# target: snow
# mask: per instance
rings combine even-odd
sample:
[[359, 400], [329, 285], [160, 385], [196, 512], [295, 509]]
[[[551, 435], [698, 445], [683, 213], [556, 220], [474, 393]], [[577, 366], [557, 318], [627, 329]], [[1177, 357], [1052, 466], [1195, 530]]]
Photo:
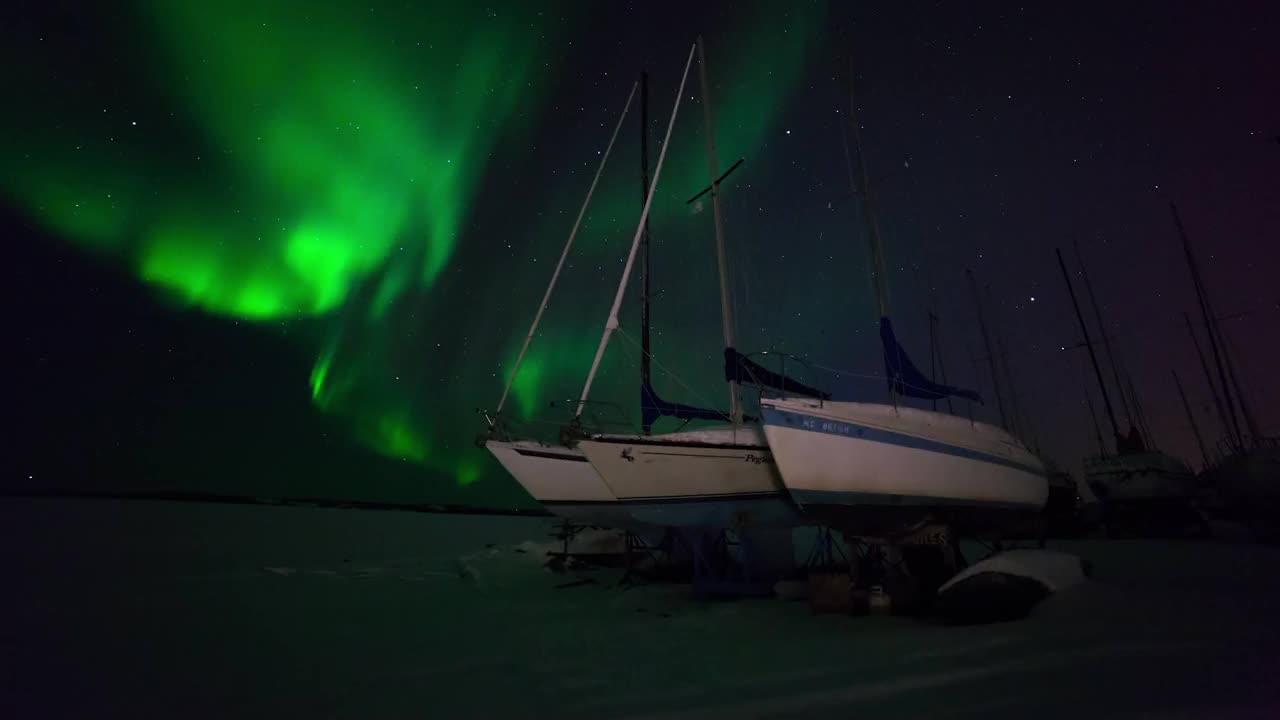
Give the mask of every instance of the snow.
[[135, 501], [8, 500], [1, 504], [4, 623], [0, 628], [0, 717], [118, 716], [141, 717], [736, 717], [846, 716], [897, 717], [1270, 717], [1280, 702], [1276, 683], [1280, 551], [1243, 545], [1127, 541], [1060, 543], [1053, 548], [1083, 556], [1093, 564], [1093, 580], [1053, 595], [1025, 621], [978, 627], [940, 627], [902, 618], [812, 615], [806, 603], [763, 600], [703, 603], [678, 586], [615, 587], [619, 570], [555, 576], [542, 567], [545, 551], [555, 546], [547, 520], [305, 508], [201, 505]]

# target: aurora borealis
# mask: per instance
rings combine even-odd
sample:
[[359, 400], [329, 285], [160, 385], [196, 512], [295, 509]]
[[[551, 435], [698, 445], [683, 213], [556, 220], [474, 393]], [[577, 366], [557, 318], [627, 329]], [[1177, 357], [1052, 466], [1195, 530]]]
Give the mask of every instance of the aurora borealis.
[[[397, 498], [472, 493], [476, 502], [513, 495], [499, 468], [470, 441], [484, 425], [474, 409], [492, 407], [629, 86], [642, 66], [651, 73], [651, 156], [655, 158], [683, 55], [697, 31], [707, 36], [722, 166], [746, 158], [725, 189], [742, 350], [783, 349], [853, 372], [876, 373], [875, 329], [856, 204], [848, 202], [839, 136], [841, 99], [831, 76], [832, 26], [848, 19], [818, 2], [790, 6], [624, 9], [583, 4], [185, 3], [152, 1], [105, 8], [58, 2], [12, 17], [0, 55], [13, 71], [1, 142], [0, 193], [15, 240], [102, 270], [105, 284], [132, 285], [165, 319], [237, 347], [236, 378], [203, 367], [201, 398], [160, 411], [148, 423], [183, 425], [187, 412], [231, 418], [255, 415], [339, 435], [398, 464]], [[1248, 247], [1278, 223], [1260, 184], [1268, 171], [1249, 152], [1231, 150], [1276, 121], [1245, 81], [1231, 81], [1216, 111], [1194, 102], [1174, 129], [1151, 130], [1159, 113], [1132, 110], [1188, 76], [1224, 78], [1251, 58], [1221, 57], [1203, 67], [1152, 69], [1141, 50], [1112, 45], [1101, 60], [1044, 31], [1068, 21], [1048, 10], [979, 18], [924, 2], [854, 17], [868, 95], [872, 169], [881, 180], [895, 304], [920, 316], [899, 321], [906, 344], [927, 360], [922, 319], [930, 286], [940, 295], [953, 380], [984, 377], [966, 354], [970, 308], [959, 268], [971, 265], [993, 288], [1033, 412], [1046, 435], [1079, 434], [1062, 445], [1063, 465], [1088, 442], [1077, 395], [1042, 392], [1075, 366], [1054, 353], [1075, 338], [1059, 326], [1066, 308], [1052, 274], [1051, 248], [1079, 237], [1097, 266], [1110, 254], [1115, 266], [1094, 271], [1121, 333], [1189, 294], [1153, 185], [1185, 196], [1192, 229], [1203, 237], [1221, 220], [1233, 238], [1215, 245], [1209, 273], [1223, 309], [1270, 308]], [[653, 210], [657, 389], [672, 400], [723, 406], [710, 209], [684, 201], [707, 183], [696, 83], [691, 83]], [[567, 412], [548, 403], [575, 397], [591, 358], [639, 207], [635, 111], [624, 128], [547, 319], [514, 385], [510, 412], [547, 438]], [[637, 350], [622, 336], [612, 345], [596, 392], [598, 421], [635, 424]], [[1131, 368], [1154, 362], [1182, 339], [1174, 331], [1127, 343]], [[1228, 150], [1181, 154], [1140, 147], [1144, 137], [1181, 149], [1210, 128]], [[1237, 340], [1254, 373], [1277, 351], [1242, 325]], [[377, 476], [326, 481], [325, 492], [376, 496]], [[1118, 64], [1131, 80], [1156, 72], [1154, 95], [1124, 100]], [[1173, 403], [1152, 399], [1163, 435], [1186, 439]], [[95, 300], [50, 270], [30, 287]], [[1154, 252], [1153, 276], [1132, 284], [1116, 269]], [[257, 454], [309, 452], [305, 432], [276, 447], [251, 443]], [[84, 427], [107, 426], [142, 410], [123, 402]], [[1183, 40], [1177, 18], [1148, 31], [1156, 44]], [[1165, 393], [1163, 365], [1137, 384], [1153, 396]], [[1135, 15], [1096, 30], [1100, 42], [1141, 19]], [[204, 427], [192, 435], [237, 435], [236, 421]], [[1248, 33], [1248, 18], [1219, 21], [1218, 33]], [[1216, 165], [1225, 179], [1206, 191], [1195, 180]], [[989, 46], [1034, 58], [1004, 65]], [[136, 364], [122, 351], [101, 368]], [[299, 477], [286, 486], [305, 495], [309, 480]], [[1261, 414], [1276, 422], [1273, 391]], [[629, 301], [623, 330], [636, 327]]]

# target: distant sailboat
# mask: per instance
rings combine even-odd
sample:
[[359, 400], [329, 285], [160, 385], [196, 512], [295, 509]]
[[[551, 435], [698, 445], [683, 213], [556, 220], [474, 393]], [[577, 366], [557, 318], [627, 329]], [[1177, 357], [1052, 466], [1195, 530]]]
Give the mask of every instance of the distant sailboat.
[[[1044, 466], [1034, 454], [1008, 432], [993, 426], [946, 414], [892, 404], [782, 398], [761, 400], [767, 438], [790, 496], [816, 521], [853, 533], [888, 538], [904, 537], [930, 524], [942, 524], [959, 536], [1001, 539], [1039, 535], [1040, 515], [1048, 494]], [[856, 103], [850, 87], [849, 129], [854, 141], [854, 157], [850, 162], [850, 181], [861, 200], [870, 243], [880, 320], [879, 324], [889, 390], [893, 397], [931, 399], [956, 396], [978, 399], [974, 392], [931, 382], [915, 367], [896, 338], [890, 318], [884, 255], [863, 157]]]
[[[1114, 452], [1107, 452], [1104, 444], [1100, 455], [1085, 459], [1083, 470], [1085, 481], [1103, 507], [1104, 520], [1110, 532], [1147, 534], [1183, 531], [1196, 520], [1189, 507], [1194, 490], [1194, 475], [1186, 465], [1172, 456], [1150, 447], [1138, 425], [1135, 411], [1128, 409], [1129, 428], [1126, 433], [1121, 431], [1099, 361], [1062, 255], [1058, 249], [1057, 256], [1099, 387], [1114, 440]], [[1124, 393], [1119, 373], [1112, 359], [1112, 368], [1121, 397]], [[1104, 343], [1109, 346], [1099, 310], [1098, 320]]]
[[1257, 536], [1275, 536], [1280, 509], [1280, 440], [1263, 434], [1242, 389], [1223, 334], [1213, 310], [1197, 264], [1176, 206], [1171, 203], [1171, 209], [1191, 276], [1218, 379], [1216, 384], [1198, 344], [1190, 319], [1186, 321], [1221, 418], [1225, 437], [1212, 452], [1202, 447], [1206, 462], [1202, 477], [1214, 500], [1214, 513], [1250, 526]]

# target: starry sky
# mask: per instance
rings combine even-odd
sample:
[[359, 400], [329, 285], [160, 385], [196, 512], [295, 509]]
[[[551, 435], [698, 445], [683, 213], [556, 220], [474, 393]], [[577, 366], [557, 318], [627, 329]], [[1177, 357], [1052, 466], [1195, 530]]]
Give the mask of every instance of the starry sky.
[[[1083, 393], [1100, 403], [1053, 251], [1079, 244], [1119, 359], [1133, 378], [1158, 445], [1198, 466], [1199, 456], [1170, 374], [1180, 374], [1202, 431], [1214, 441], [1222, 432], [1181, 316], [1195, 301], [1167, 203], [1178, 202], [1207, 284], [1264, 431], [1280, 433], [1280, 390], [1266, 372], [1280, 362], [1276, 235], [1280, 228], [1280, 97], [1273, 77], [1280, 12], [1272, 3], [981, 4], [935, 1], [828, 6], [824, 3], [417, 3], [137, 2], [110, 8], [58, 0], [1, 12], [0, 56], [11, 70], [0, 125], [0, 219], [13, 271], [5, 287], [16, 455], [3, 487], [169, 490], [515, 505], [529, 500], [474, 441], [497, 400], [553, 265], [638, 71], [650, 73], [650, 158], [655, 161], [688, 49], [704, 33], [722, 168], [742, 157], [723, 194], [739, 349], [784, 351], [807, 359], [799, 379], [863, 400], [885, 400], [875, 306], [860, 204], [850, 194], [841, 138], [849, 106], [835, 75], [850, 52], [856, 57], [859, 117], [886, 247], [894, 325], [921, 367], [929, 368], [928, 309], [934, 305], [949, 381], [993, 395], [965, 269], [973, 269], [1005, 349], [1027, 440], [1068, 469], [1097, 448]], [[657, 389], [667, 400], [725, 407], [713, 228], [709, 202], [685, 202], [709, 183], [697, 75], [687, 85], [653, 209], [653, 348]], [[624, 126], [560, 285], [513, 390], [508, 415], [528, 433], [555, 438], [590, 363], [639, 213], [639, 118], [635, 107]], [[591, 422], [618, 430], [638, 423], [638, 308], [632, 291], [592, 397]], [[994, 402], [974, 412], [994, 421]]]

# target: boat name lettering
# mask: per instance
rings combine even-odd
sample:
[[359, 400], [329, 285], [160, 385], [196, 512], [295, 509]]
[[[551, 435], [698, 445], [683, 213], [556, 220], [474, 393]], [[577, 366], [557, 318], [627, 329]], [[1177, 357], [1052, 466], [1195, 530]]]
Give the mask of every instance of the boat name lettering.
[[826, 421], [822, 421], [810, 418], [803, 418], [800, 425], [805, 429], [827, 433], [847, 435], [855, 435], [855, 427], [844, 423]]
[[764, 456], [749, 453], [744, 456], [744, 462], [755, 464], [764, 464], [769, 462], [769, 459]]

